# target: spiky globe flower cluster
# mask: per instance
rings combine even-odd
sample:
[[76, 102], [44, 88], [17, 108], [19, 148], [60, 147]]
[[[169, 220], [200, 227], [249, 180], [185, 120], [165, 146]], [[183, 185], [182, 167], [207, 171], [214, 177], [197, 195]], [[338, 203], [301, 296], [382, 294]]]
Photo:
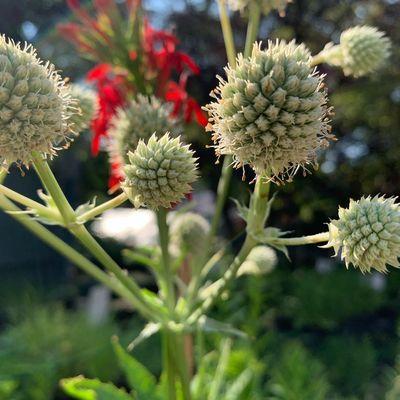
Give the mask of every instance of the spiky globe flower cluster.
[[217, 100], [206, 107], [210, 117], [208, 129], [214, 132], [213, 139], [216, 144], [216, 154], [232, 154], [237, 168], [249, 164], [257, 174], [280, 179], [290, 178], [300, 166], [315, 162], [316, 153], [319, 149], [328, 145], [328, 139], [331, 138], [328, 117], [327, 98], [323, 83], [323, 79], [310, 64], [311, 54], [304, 45], [298, 45], [293, 41], [289, 43], [283, 41], [269, 42], [267, 50], [262, 50], [260, 44], [255, 44], [250, 58], [239, 56], [235, 67], [228, 66], [226, 70], [227, 80], [220, 79], [220, 83], [212, 95]]
[[391, 49], [391, 41], [386, 37], [384, 32], [379, 31], [377, 28], [369, 26], [357, 26], [344, 31], [341, 35], [339, 45], [328, 44], [318, 57], [324, 62], [341, 67], [345, 75], [351, 75], [355, 77], [360, 77], [376, 71], [384, 65], [390, 55]]
[[185, 212], [174, 217], [170, 225], [171, 244], [175, 248], [182, 252], [193, 254], [195, 256], [201, 255], [206, 250], [204, 246], [206, 245], [206, 238], [210, 230], [210, 223], [202, 216], [192, 212]]
[[170, 208], [172, 204], [176, 203], [191, 191], [191, 185], [197, 178], [197, 160], [194, 156], [194, 152], [188, 146], [181, 143], [180, 138], [171, 138], [168, 132], [158, 140], [155, 134], [150, 138], [147, 144], [141, 139], [135, 151], [128, 153], [129, 163], [125, 166], [124, 170], [126, 177], [122, 185], [122, 188], [136, 207], [143, 205], [151, 209], [156, 210], [161, 207]]
[[275, 251], [271, 247], [263, 245], [260, 245], [253, 248], [250, 252], [246, 259], [239, 269], [238, 274], [239, 276], [244, 275], [259, 275], [266, 274], [272, 271], [275, 267], [277, 263], [277, 256]]
[[35, 50], [29, 45], [20, 46], [4, 36], [0, 36], [0, 163], [8, 165], [14, 162], [27, 165], [31, 160], [31, 152], [36, 151], [52, 156], [62, 145], [67, 143], [71, 131], [68, 121], [71, 110], [69, 92], [61, 78], [50, 63], [43, 63], [38, 57]]
[[97, 109], [97, 100], [96, 93], [92, 90], [81, 85], [77, 84], [70, 84], [71, 94], [71, 98], [74, 103], [75, 109], [69, 120], [70, 125], [72, 130], [77, 134], [83, 131], [89, 127], [91, 121], [94, 117], [96, 113]]
[[266, 14], [270, 13], [273, 10], [277, 10], [281, 16], [284, 16], [286, 7], [292, 0], [228, 0], [228, 3], [231, 9], [237, 11], [242, 11], [249, 7], [252, 2], [258, 3], [263, 13]]
[[396, 202], [396, 198], [386, 198], [383, 196], [377, 196], [373, 197], [363, 197], [358, 201], [350, 200], [349, 208], [339, 208], [339, 218], [330, 222], [329, 226], [330, 238], [326, 247], [333, 247], [337, 255], [341, 249], [341, 258], [346, 262], [346, 268], [350, 264], [360, 269], [363, 273], [368, 272], [374, 269], [380, 272], [387, 272], [387, 265], [395, 267], [399, 267], [398, 257], [400, 256], [400, 205]]
[[111, 127], [109, 131], [110, 142], [110, 146], [109, 150], [112, 158], [121, 164], [128, 163], [128, 151], [135, 151], [140, 139], [147, 141], [155, 132], [169, 131], [173, 137], [178, 136], [182, 130], [180, 125], [177, 120], [171, 117], [172, 109], [172, 105], [161, 101], [153, 96], [150, 97], [139, 95], [136, 100], [132, 100], [128, 106], [124, 108], [119, 108], [116, 114], [111, 121]]

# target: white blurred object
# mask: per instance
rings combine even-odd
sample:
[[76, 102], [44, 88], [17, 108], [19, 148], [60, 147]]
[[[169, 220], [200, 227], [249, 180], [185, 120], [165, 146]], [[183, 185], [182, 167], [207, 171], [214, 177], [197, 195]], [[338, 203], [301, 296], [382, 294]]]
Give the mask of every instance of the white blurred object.
[[111, 295], [110, 290], [104, 286], [100, 285], [97, 285], [90, 289], [87, 300], [86, 307], [89, 319], [92, 323], [97, 325], [102, 323], [108, 318], [110, 309]]
[[380, 273], [374, 273], [368, 277], [369, 283], [372, 289], [373, 289], [376, 291], [380, 292], [384, 290], [386, 286], [386, 276]]
[[315, 266], [316, 271], [322, 274], [325, 274], [331, 272], [334, 268], [334, 261], [330, 258], [323, 257], [319, 257], [316, 261]]
[[133, 247], [138, 246], [148, 246], [157, 245], [158, 241], [158, 233], [156, 217], [154, 212], [146, 209], [115, 208], [104, 213], [101, 218], [95, 221], [91, 227], [93, 231], [98, 237], [106, 239], [113, 239], [125, 245]]

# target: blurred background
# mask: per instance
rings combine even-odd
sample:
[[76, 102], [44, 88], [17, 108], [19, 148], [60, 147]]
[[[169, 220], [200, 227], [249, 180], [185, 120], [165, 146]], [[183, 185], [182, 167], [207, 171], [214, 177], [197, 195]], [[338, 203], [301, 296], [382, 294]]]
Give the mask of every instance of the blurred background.
[[[259, 392], [248, 399], [400, 399], [400, 387], [396, 387], [396, 377], [400, 372], [397, 357], [400, 352], [400, 272], [392, 269], [388, 275], [371, 274], [363, 276], [358, 271], [348, 270], [326, 251], [313, 247], [290, 248], [291, 263], [280, 255], [278, 267], [262, 279], [249, 276], [236, 282], [229, 301], [219, 304], [213, 312], [217, 319], [228, 321], [250, 335], [250, 340], [235, 340], [230, 365], [232, 375], [245, 364], [252, 365], [257, 374]], [[400, 0], [294, 0], [283, 19], [274, 13], [263, 20], [260, 39], [275, 38], [295, 39], [306, 43], [315, 55], [330, 41], [337, 41], [342, 30], [357, 24], [374, 25], [386, 32], [395, 46], [389, 65], [374, 76], [356, 80], [344, 77], [341, 70], [320, 66], [327, 76], [331, 102], [335, 109], [333, 120], [334, 132], [339, 140], [320, 156], [320, 169], [304, 178], [300, 173], [292, 183], [274, 188], [278, 194], [273, 206], [271, 225], [300, 234], [320, 233], [328, 219], [336, 217], [338, 205], [346, 206], [350, 197], [382, 193], [395, 196], [400, 194], [400, 71], [399, 30]], [[59, 379], [81, 374], [123, 384], [110, 343], [111, 336], [117, 334], [127, 343], [142, 329], [144, 322], [112, 297], [109, 293], [41, 243], [7, 216], [0, 213], [0, 399], [25, 400], [64, 399], [58, 387]], [[194, 58], [201, 68], [201, 74], [190, 79], [188, 92], [202, 104], [207, 104], [209, 91], [216, 86], [216, 74], [222, 74], [226, 59], [215, 0], [145, 0], [144, 5], [154, 26], [173, 30], [181, 41], [181, 48]], [[0, 31], [12, 39], [33, 42], [41, 58], [50, 60], [74, 81], [82, 81], [92, 65], [78, 56], [74, 48], [57, 33], [56, 24], [70, 20], [70, 12], [63, 0], [0, 0]], [[107, 197], [108, 161], [105, 153], [93, 158], [90, 151], [90, 132], [87, 132], [54, 161], [54, 170], [74, 206], [97, 196], [99, 201]], [[219, 177], [209, 136], [199, 126], [188, 127], [190, 138], [200, 158], [202, 179], [196, 188], [197, 205], [206, 216], [212, 213], [215, 188]], [[122, 249], [138, 244], [129, 226], [115, 228], [105, 220], [93, 228], [111, 255], [134, 270], [140, 283], [153, 288], [151, 277], [140, 266], [134, 265], [121, 255]], [[39, 186], [34, 174], [28, 171], [24, 177], [15, 167], [6, 181], [9, 186], [34, 198]], [[139, 346], [134, 354], [158, 373], [159, 341], [156, 336]], [[233, 202], [227, 202], [221, 236], [232, 239], [243, 227]], [[237, 171], [229, 195], [245, 202], [248, 198], [249, 186]], [[239, 48], [244, 46], [245, 22], [238, 13], [233, 16], [235, 39]], [[148, 215], [142, 215], [140, 236], [145, 240], [154, 241], [153, 225]], [[220, 335], [205, 337], [205, 346], [211, 349], [218, 346]]]

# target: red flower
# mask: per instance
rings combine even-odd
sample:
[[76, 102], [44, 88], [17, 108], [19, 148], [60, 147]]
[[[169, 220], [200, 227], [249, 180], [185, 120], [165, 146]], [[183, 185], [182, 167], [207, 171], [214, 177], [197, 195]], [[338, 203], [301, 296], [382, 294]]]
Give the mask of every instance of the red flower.
[[194, 116], [199, 125], [205, 127], [208, 121], [206, 116], [197, 102], [194, 98], [188, 95], [186, 88], [187, 76], [182, 76], [179, 84], [172, 81], [168, 82], [167, 89], [165, 96], [165, 100], [174, 104], [173, 112], [173, 116], [177, 116], [183, 113], [184, 120], [188, 123], [192, 122]]
[[98, 108], [99, 110], [96, 117], [92, 122], [91, 128], [93, 132], [92, 149], [92, 154], [97, 155], [100, 148], [101, 137], [107, 136], [110, 121], [119, 106], [123, 105], [125, 101], [128, 88], [123, 75], [114, 73], [112, 66], [105, 64], [98, 65], [88, 72], [87, 77], [88, 80], [96, 84], [98, 93]]

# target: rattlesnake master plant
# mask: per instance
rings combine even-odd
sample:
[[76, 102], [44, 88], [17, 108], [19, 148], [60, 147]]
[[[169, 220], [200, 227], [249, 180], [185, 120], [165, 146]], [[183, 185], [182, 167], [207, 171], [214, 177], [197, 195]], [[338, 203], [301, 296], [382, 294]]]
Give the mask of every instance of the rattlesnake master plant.
[[277, 264], [278, 260], [276, 253], [272, 248], [268, 246], [261, 245], [253, 248], [240, 268], [237, 275], [259, 275], [266, 274], [270, 272], [274, 269]]
[[292, 0], [228, 0], [229, 7], [233, 10], [238, 10], [242, 11], [249, 7], [252, 2], [257, 3], [260, 7], [263, 13], [267, 15], [269, 13], [273, 10], [277, 10], [281, 16], [284, 16], [286, 7]]
[[109, 131], [110, 141], [109, 150], [111, 157], [124, 164], [128, 162], [128, 152], [136, 149], [140, 139], [147, 141], [155, 132], [168, 131], [174, 137], [182, 133], [182, 128], [176, 119], [171, 116], [172, 110], [172, 105], [161, 101], [153, 96], [147, 97], [140, 94], [136, 99], [132, 100], [126, 108], [119, 108], [116, 114], [111, 121], [111, 127]]
[[261, 49], [261, 44], [255, 44], [250, 58], [245, 58], [239, 54], [235, 68], [229, 66], [225, 69], [227, 80], [220, 79], [220, 84], [211, 95], [217, 100], [205, 107], [210, 116], [208, 129], [212, 130], [217, 154], [232, 154], [236, 168], [249, 164], [258, 175], [264, 175], [281, 180], [290, 179], [300, 166], [315, 162], [318, 149], [328, 145], [328, 139], [332, 138], [328, 117], [327, 97], [323, 82], [323, 76], [310, 66], [311, 54], [303, 44], [298, 45], [293, 41], [289, 43], [277, 40], [276, 42], [269, 41], [266, 51]]
[[349, 208], [339, 208], [339, 218], [330, 222], [329, 227], [330, 238], [326, 247], [333, 247], [337, 255], [341, 249], [341, 258], [345, 261], [347, 268], [350, 263], [355, 267], [358, 267], [363, 273], [368, 272], [374, 269], [380, 272], [387, 272], [387, 265], [395, 267], [400, 267], [398, 259], [400, 255], [400, 205], [396, 202], [396, 198], [386, 198], [383, 196], [377, 196], [373, 197], [363, 197], [358, 201], [350, 200]]
[[170, 208], [172, 204], [178, 202], [187, 194], [191, 191], [191, 185], [198, 177], [196, 159], [193, 152], [188, 146], [181, 143], [180, 138], [171, 138], [168, 132], [159, 139], [154, 133], [146, 144], [143, 140], [140, 140], [135, 151], [128, 153], [129, 163], [125, 166], [124, 170], [126, 178], [122, 185], [123, 189], [135, 206], [144, 205], [151, 209], [157, 210], [159, 207]]
[[95, 115], [97, 110], [97, 100], [96, 95], [94, 91], [81, 85], [77, 84], [71, 84], [70, 87], [72, 100], [75, 101], [76, 112], [71, 115], [69, 121], [71, 128], [75, 133], [79, 133], [83, 131], [89, 127], [91, 121]]
[[171, 245], [176, 249], [180, 251], [192, 253], [195, 257], [201, 255], [207, 249], [205, 248], [206, 242], [206, 238], [210, 230], [210, 224], [202, 215], [191, 212], [185, 212], [187, 213], [179, 214], [174, 217], [170, 225]]
[[38, 57], [34, 48], [30, 45], [25, 44], [21, 46], [4, 36], [0, 36], [0, 163], [8, 165], [14, 162], [27, 165], [31, 160], [31, 151], [38, 151], [51, 156], [64, 144], [68, 142], [71, 132], [68, 120], [72, 112], [69, 92], [60, 76], [49, 62], [43, 63]]
[[386, 37], [384, 32], [379, 31], [377, 28], [369, 26], [357, 26], [344, 31], [341, 35], [340, 40], [340, 44], [336, 45], [329, 43], [321, 53], [317, 56], [326, 63], [341, 67], [345, 75], [351, 75], [355, 77], [360, 77], [376, 71], [385, 64], [390, 55], [391, 45], [390, 40]]

